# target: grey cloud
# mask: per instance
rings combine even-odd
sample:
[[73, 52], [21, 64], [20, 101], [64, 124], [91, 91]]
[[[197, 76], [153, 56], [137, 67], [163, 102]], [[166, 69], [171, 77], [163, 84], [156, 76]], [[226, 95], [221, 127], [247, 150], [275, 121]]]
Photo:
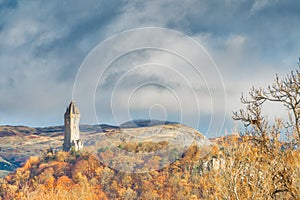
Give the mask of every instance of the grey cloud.
[[[16, 1], [11, 1], [0, 1], [0, 75], [0, 123], [24, 123], [29, 125], [50, 124], [60, 122], [62, 112], [72, 95], [72, 87], [77, 70], [85, 57], [97, 44], [113, 34], [131, 28], [147, 26], [158, 26], [170, 28], [180, 31], [189, 35], [205, 46], [216, 62], [223, 77], [228, 95], [228, 103], [227, 108], [229, 113], [240, 106], [238, 97], [242, 91], [247, 91], [252, 84], [265, 84], [272, 80], [275, 73], [283, 75], [295, 68], [299, 52], [300, 38], [299, 15], [300, 2], [292, 0], [280, 1], [260, 0], [226, 0], [222, 1], [196, 0], [176, 1], [171, 0], [139, 1], [118, 1], [113, 3], [105, 0], [101, 1]], [[148, 80], [163, 81], [177, 89], [181, 87], [180, 83], [173, 80], [168, 82], [157, 74], [149, 74], [145, 75], [136, 73], [129, 77], [137, 81]], [[120, 67], [115, 66], [115, 70], [108, 73], [105, 82], [107, 88], [114, 85], [115, 81], [123, 72]], [[162, 55], [151, 54], [149, 58], [165, 60], [169, 58]], [[132, 57], [126, 64], [138, 65], [138, 60]], [[200, 94], [205, 91], [201, 84], [198, 88]], [[26, 118], [21, 113], [30, 113]]]

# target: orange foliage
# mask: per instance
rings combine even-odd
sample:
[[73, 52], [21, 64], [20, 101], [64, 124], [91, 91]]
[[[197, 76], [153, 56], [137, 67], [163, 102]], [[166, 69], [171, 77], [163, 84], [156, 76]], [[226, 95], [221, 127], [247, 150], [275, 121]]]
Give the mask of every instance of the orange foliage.
[[39, 160], [39, 157], [35, 156], [33, 156], [29, 157], [29, 158], [26, 162], [22, 168], [25, 170], [27, 170], [31, 168], [32, 166], [33, 165], [38, 164]]
[[[210, 152], [204, 159], [200, 156], [203, 150], [196, 146], [192, 146], [184, 153], [183, 157], [160, 169], [161, 162], [166, 158], [156, 155], [143, 161], [144, 169], [151, 170], [143, 173], [135, 173], [116, 171], [102, 164], [95, 155], [84, 154], [77, 156], [64, 152], [57, 155], [54, 160], [32, 158], [28, 160], [23, 168], [18, 169], [15, 173], [8, 176], [4, 179], [4, 184], [0, 184], [0, 196], [3, 200], [10, 199], [43, 199], [47, 200], [58, 199], [145, 199], [160, 199], [164, 200], [173, 199], [189, 200], [204, 199], [248, 199], [253, 196], [257, 199], [266, 198], [279, 194], [292, 199], [298, 199], [300, 191], [300, 150], [289, 150], [281, 151], [280, 148], [271, 152], [264, 151], [259, 147], [252, 144], [250, 139], [239, 139], [235, 138], [230, 143], [227, 138], [218, 141], [219, 145], [213, 146]], [[127, 158], [125, 155], [108, 150], [108, 152], [101, 152], [106, 156], [117, 156]]]
[[73, 181], [68, 177], [64, 175], [64, 176], [59, 177], [56, 182], [56, 188], [69, 191], [72, 187], [73, 185]]

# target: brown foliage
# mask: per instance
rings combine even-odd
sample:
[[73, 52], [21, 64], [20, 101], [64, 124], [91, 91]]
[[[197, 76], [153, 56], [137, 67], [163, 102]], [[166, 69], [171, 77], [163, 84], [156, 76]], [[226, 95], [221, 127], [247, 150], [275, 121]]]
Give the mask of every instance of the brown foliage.
[[[202, 150], [196, 146], [191, 146], [181, 158], [168, 166], [157, 171], [150, 171], [146, 173], [134, 173], [115, 171], [105, 166], [93, 155], [85, 154], [76, 158], [68, 154], [70, 162], [54, 161], [44, 161], [40, 158], [38, 163], [29, 161], [25, 168], [18, 169], [15, 173], [8, 176], [0, 186], [0, 195], [2, 199], [127, 199], [242, 199], [277, 199], [283, 197], [290, 199], [297, 199], [300, 192], [300, 166], [300, 151], [291, 149], [283, 151], [279, 148], [281, 143], [271, 152], [257, 146], [252, 137], [240, 137], [234, 136], [230, 143], [228, 141], [230, 137], [224, 137], [218, 141], [219, 145], [213, 147], [211, 153], [204, 158], [199, 157]], [[163, 159], [157, 156], [145, 163], [151, 169]], [[114, 156], [114, 152], [109, 151]]]

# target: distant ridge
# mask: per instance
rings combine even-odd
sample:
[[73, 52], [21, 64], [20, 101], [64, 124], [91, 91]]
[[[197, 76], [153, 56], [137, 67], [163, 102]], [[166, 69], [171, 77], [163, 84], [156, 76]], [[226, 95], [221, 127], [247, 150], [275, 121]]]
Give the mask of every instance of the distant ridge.
[[[13, 136], [37, 135], [46, 136], [53, 136], [61, 133], [65, 130], [63, 125], [54, 126], [42, 127], [30, 127], [21, 125], [17, 126], [7, 125], [2, 125], [4, 126], [0, 126], [0, 137]], [[106, 124], [102, 124], [92, 125], [84, 124], [80, 125], [80, 131], [83, 132], [104, 132], [107, 130], [125, 128], [131, 128], [150, 127], [159, 125], [178, 124], [180, 124], [178, 122], [174, 122], [158, 120], [142, 119], [136, 119], [138, 120], [133, 120], [123, 123], [119, 126]]]
[[179, 124], [178, 122], [174, 122], [158, 120], [144, 119], [136, 119], [138, 120], [134, 120], [128, 121], [120, 125], [120, 128], [132, 128], [149, 127], [161, 125], [178, 124]]
[[[61, 126], [38, 127], [37, 128], [24, 126], [19, 126], [3, 125], [5, 126], [0, 126], [0, 139], [1, 137], [14, 136], [21, 136], [32, 135], [51, 136], [55, 136], [55, 135], [63, 133], [64, 129], [64, 126], [60, 125]], [[115, 126], [106, 124], [94, 125], [88, 125], [82, 124], [84, 125], [80, 125], [80, 131], [83, 132], [102, 132], [106, 130], [117, 129], [119, 129], [119, 126]]]

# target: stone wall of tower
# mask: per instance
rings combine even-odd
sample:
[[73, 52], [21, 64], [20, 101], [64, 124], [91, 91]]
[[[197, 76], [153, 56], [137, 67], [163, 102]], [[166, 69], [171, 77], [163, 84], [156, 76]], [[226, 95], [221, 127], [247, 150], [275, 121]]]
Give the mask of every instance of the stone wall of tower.
[[77, 151], [81, 150], [83, 146], [81, 141], [80, 138], [80, 131], [79, 127], [80, 117], [80, 113], [78, 108], [72, 100], [66, 111], [64, 117], [64, 137], [63, 150], [65, 151], [69, 151], [73, 146], [74, 148], [74, 150]]

